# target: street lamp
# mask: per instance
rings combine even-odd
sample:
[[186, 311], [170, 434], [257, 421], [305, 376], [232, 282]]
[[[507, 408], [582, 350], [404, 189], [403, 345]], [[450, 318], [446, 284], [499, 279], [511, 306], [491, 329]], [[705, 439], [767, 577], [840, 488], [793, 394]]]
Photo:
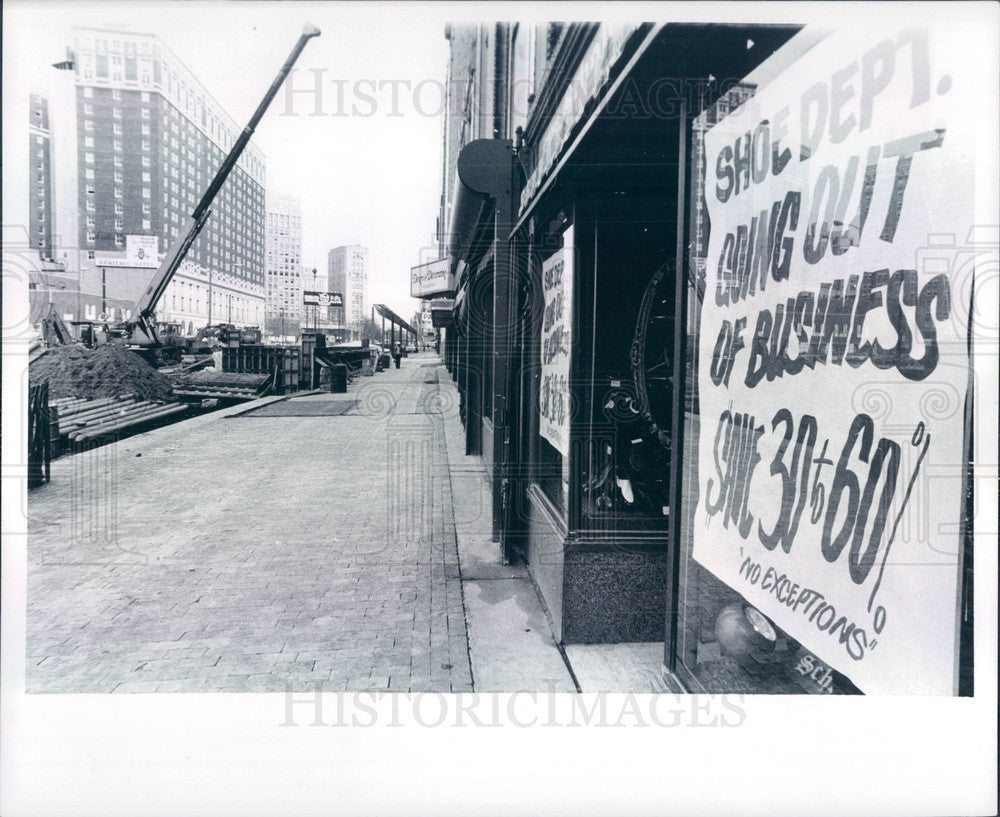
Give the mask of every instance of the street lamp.
[[[318, 302], [314, 307], [314, 331], [318, 333], [318, 321], [319, 307]], [[313, 268], [312, 273], [313, 281], [315, 282], [317, 274], [317, 268]]]

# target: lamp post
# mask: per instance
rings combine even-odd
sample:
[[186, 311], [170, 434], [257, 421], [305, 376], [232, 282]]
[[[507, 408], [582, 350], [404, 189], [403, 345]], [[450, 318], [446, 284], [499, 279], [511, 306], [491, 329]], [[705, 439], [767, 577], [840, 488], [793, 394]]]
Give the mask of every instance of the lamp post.
[[[314, 311], [314, 332], [318, 333], [318, 325], [319, 307], [318, 303], [313, 307]], [[317, 268], [313, 268], [312, 273], [313, 281], [315, 282], [317, 274]]]

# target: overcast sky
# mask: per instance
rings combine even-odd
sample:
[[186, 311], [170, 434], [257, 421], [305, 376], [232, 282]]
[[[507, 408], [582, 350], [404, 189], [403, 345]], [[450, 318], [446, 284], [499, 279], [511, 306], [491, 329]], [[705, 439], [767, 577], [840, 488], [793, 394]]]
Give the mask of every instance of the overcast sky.
[[317, 116], [313, 95], [295, 95], [290, 111], [281, 91], [256, 131], [254, 141], [267, 157], [267, 191], [288, 192], [301, 198], [303, 222], [303, 265], [324, 270], [330, 247], [357, 242], [370, 248], [370, 296], [409, 318], [419, 303], [409, 298], [409, 268], [427, 257], [433, 238], [441, 185], [442, 91], [448, 56], [442, 13], [400, 13], [399, 8], [332, 3], [149, 2], [145, 3], [4, 2], [5, 90], [14, 79], [22, 89], [53, 71], [50, 64], [62, 58], [74, 24], [158, 34], [242, 128], [246, 123], [307, 22], [318, 25], [323, 35], [310, 41], [295, 67], [294, 88], [314, 89], [318, 76], [323, 92], [321, 116]]

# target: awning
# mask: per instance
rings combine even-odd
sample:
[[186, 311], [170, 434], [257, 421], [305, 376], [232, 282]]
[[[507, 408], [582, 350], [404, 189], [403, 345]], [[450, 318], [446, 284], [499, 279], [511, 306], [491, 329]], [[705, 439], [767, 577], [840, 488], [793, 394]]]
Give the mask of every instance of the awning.
[[490, 204], [490, 199], [494, 199], [503, 192], [510, 189], [513, 165], [513, 148], [511, 140], [493, 139], [478, 139], [469, 143], [462, 148], [458, 158], [448, 244], [449, 254], [452, 260], [452, 273], [457, 270], [460, 262], [466, 261], [475, 238]]
[[455, 315], [455, 299], [438, 299], [433, 301], [429, 304], [432, 324], [436, 328], [447, 328], [453, 324]]
[[375, 304], [373, 307], [376, 313], [393, 325], [398, 326], [402, 329], [417, 336], [418, 332], [414, 327], [395, 313], [384, 304]]

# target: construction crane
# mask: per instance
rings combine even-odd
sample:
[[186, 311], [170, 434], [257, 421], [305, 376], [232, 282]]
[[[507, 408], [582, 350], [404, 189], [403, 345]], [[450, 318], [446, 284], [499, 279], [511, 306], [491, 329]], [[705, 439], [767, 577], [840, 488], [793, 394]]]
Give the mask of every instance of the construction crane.
[[248, 123], [225, 158], [198, 204], [185, 222], [186, 226], [165, 256], [144, 294], [137, 302], [131, 318], [114, 327], [111, 332], [129, 347], [149, 358], [157, 358], [163, 345], [156, 328], [155, 312], [157, 305], [193, 243], [211, 215], [211, 206], [251, 138], [259, 122], [309, 40], [320, 35], [320, 30], [315, 26], [307, 25]]

